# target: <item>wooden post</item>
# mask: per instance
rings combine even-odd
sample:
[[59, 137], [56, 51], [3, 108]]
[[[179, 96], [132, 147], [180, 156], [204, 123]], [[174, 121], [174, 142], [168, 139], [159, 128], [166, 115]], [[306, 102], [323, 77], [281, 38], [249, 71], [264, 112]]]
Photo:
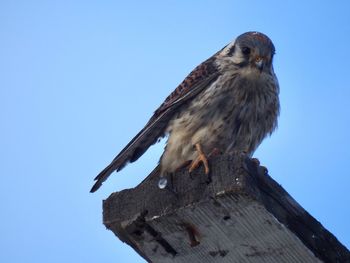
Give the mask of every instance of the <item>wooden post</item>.
[[186, 169], [166, 178], [168, 183], [165, 189], [158, 188], [159, 176], [156, 169], [141, 183], [137, 187], [114, 193], [103, 202], [103, 219], [105, 226], [124, 242], [131, 246], [148, 262], [191, 262], [316, 262], [350, 262], [350, 253], [338, 240], [296, 202], [290, 195], [267, 174], [267, 170], [244, 156], [236, 155], [221, 155], [210, 160], [211, 173], [210, 178], [204, 174], [203, 167], [199, 168], [190, 175]]

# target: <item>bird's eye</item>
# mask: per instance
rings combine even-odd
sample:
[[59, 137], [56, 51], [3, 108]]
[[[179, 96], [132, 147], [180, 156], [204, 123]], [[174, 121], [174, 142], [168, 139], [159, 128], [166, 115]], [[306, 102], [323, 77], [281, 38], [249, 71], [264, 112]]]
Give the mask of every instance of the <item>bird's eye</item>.
[[251, 51], [250, 48], [246, 47], [242, 47], [241, 50], [244, 55], [249, 55]]

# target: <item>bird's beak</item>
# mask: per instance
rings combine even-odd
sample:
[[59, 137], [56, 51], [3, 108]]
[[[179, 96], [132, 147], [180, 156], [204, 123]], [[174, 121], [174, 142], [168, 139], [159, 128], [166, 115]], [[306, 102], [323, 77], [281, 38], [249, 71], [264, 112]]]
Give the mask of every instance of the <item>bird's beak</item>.
[[259, 56], [258, 55], [255, 59], [255, 64], [257, 68], [258, 68], [261, 72], [263, 68], [265, 63], [264, 62], [264, 58]]

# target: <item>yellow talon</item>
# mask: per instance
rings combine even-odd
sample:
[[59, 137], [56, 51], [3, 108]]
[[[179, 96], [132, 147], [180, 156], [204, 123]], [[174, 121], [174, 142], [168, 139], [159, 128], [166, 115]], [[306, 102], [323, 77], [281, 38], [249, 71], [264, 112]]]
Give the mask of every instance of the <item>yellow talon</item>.
[[193, 161], [192, 162], [190, 166], [189, 171], [190, 173], [197, 168], [198, 168], [199, 164], [202, 162], [204, 166], [205, 172], [205, 174], [209, 174], [209, 166], [208, 161], [205, 155], [202, 150], [201, 145], [198, 143], [196, 143], [195, 146], [198, 153], [198, 157]]

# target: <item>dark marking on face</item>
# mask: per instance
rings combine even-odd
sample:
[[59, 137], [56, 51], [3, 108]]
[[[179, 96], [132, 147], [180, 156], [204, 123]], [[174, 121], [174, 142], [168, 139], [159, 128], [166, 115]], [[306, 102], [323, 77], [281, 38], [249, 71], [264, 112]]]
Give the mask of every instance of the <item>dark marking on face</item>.
[[235, 50], [235, 46], [236, 45], [232, 46], [229, 50], [227, 54], [228, 56], [232, 56], [234, 54]]

